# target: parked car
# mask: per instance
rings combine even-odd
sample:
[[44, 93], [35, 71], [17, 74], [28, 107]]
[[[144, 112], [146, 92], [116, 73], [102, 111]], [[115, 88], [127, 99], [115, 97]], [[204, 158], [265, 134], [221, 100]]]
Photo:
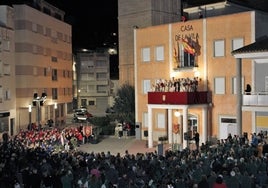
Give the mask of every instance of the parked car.
[[74, 113], [74, 121], [76, 122], [89, 121], [90, 118], [94, 116], [86, 110], [88, 109], [82, 108], [78, 109], [76, 109]]

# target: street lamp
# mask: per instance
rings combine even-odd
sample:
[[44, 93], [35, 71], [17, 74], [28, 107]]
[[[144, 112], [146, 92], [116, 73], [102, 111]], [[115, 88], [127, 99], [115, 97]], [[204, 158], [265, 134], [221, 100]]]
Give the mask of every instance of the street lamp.
[[29, 128], [31, 131], [32, 126], [31, 128], [31, 119], [32, 105], [30, 103], [28, 107], [29, 117]]
[[33, 106], [37, 106], [37, 122], [38, 130], [40, 130], [41, 126], [40, 128], [41, 124], [41, 106], [43, 106], [43, 105], [46, 100], [47, 95], [44, 91], [41, 96], [41, 97], [37, 95], [39, 94], [35, 93], [34, 94], [33, 99], [32, 104], [33, 102]]
[[54, 125], [56, 125], [56, 124], [57, 116], [56, 118], [57, 112], [56, 114], [57, 107], [57, 103], [54, 103], [54, 116], [55, 120], [54, 121]]

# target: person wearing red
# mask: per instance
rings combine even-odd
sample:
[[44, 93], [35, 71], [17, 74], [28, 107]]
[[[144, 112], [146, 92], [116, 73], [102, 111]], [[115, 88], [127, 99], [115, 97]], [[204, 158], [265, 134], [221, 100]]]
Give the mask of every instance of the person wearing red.
[[213, 184], [213, 188], [227, 188], [227, 186], [223, 181], [223, 176], [221, 175], [219, 175], [216, 179], [215, 183]]

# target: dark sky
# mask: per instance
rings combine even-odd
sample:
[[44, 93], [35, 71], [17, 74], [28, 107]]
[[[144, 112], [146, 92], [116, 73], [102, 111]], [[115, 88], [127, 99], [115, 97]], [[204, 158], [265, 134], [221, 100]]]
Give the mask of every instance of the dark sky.
[[[91, 49], [93, 50], [97, 48], [108, 47], [118, 47], [118, 35], [114, 36], [113, 37], [113, 33], [118, 34], [118, 22], [117, 17], [118, 13], [117, 6], [117, 0], [103, 0], [91, 1], [87, 2], [82, 0], [46, 0], [46, 1], [64, 11], [65, 11], [65, 21], [72, 25], [73, 50], [74, 54], [76, 49], [85, 48]], [[118, 59], [118, 55], [110, 55], [110, 77], [113, 79], [119, 79]]]
[[[94, 49], [98, 47], [103, 47], [103, 42], [109, 45], [117, 43], [117, 37], [112, 36], [112, 33], [118, 33], [118, 24], [117, 17], [118, 13], [117, 8], [117, 0], [98, 0], [94, 1], [76, 0], [44, 0], [58, 8], [65, 11], [65, 22], [66, 22], [72, 25], [73, 48], [90, 48]], [[0, 0], [1, 5], [24, 4], [31, 3], [35, 0]]]
[[102, 47], [104, 43], [111, 45], [117, 42], [117, 38], [112, 35], [114, 33], [118, 33], [118, 22], [117, 17], [118, 13], [117, 8], [117, 0], [103, 0], [91, 1], [87, 2], [82, 0], [46, 0], [46, 1], [59, 8], [65, 11], [65, 21], [72, 25], [73, 35], [73, 44], [74, 48], [89, 48]]

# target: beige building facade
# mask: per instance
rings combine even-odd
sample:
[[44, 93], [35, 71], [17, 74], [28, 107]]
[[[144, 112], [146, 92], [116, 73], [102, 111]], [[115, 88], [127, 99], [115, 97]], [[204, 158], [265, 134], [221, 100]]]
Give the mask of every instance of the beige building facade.
[[[233, 135], [241, 135], [244, 133], [251, 133], [260, 130], [266, 130], [268, 125], [268, 116], [267, 105], [264, 101], [260, 110], [245, 110], [244, 106], [248, 105], [244, 99], [244, 91], [246, 84], [252, 85], [252, 92], [257, 93], [263, 91], [267, 91], [265, 78], [267, 77], [264, 72], [260, 74], [256, 72], [268, 67], [265, 63], [260, 64], [247, 59], [243, 60], [240, 64], [236, 63], [236, 59], [232, 56], [231, 52], [246, 45], [254, 42], [259, 37], [267, 34], [267, 14], [262, 12], [252, 11], [244, 11], [246, 12], [235, 13], [205, 18], [188, 20], [185, 22], [179, 22], [143, 28], [137, 28], [134, 32], [134, 49], [136, 108], [136, 121], [140, 128], [142, 139], [148, 139], [149, 147], [152, 147], [154, 141], [158, 141], [160, 137], [166, 137], [169, 143], [179, 143], [185, 148], [189, 142], [184, 139], [184, 133], [191, 131], [191, 135], [196, 129], [200, 134], [201, 143], [212, 140], [212, 138], [221, 139], [225, 139], [230, 132]], [[196, 78], [198, 81], [197, 92], [208, 92], [207, 103], [199, 104], [165, 104], [166, 97], [165, 92], [175, 92], [173, 87], [168, 87], [168, 83], [180, 78], [180, 92], [194, 92], [189, 88]], [[154, 104], [149, 104], [149, 93], [162, 92], [162, 103]], [[165, 84], [164, 89], [157, 90], [157, 85]], [[241, 82], [237, 82], [237, 76], [241, 77]], [[242, 70], [239, 75], [236, 70]], [[241, 91], [241, 94], [236, 94]]]
[[14, 51], [15, 49], [13, 41], [14, 41], [14, 25], [13, 23], [14, 13], [12, 8], [7, 6], [0, 6], [0, 13], [1, 11], [0, 17], [1, 23], [0, 32], [0, 43], [1, 48], [0, 53], [0, 137], [3, 132], [7, 132], [14, 133], [15, 129], [16, 111], [16, 97], [15, 93], [16, 89], [15, 84], [16, 84], [15, 79], [15, 66]]
[[[6, 37], [7, 43], [7, 49], [1, 51], [1, 60], [3, 66], [0, 70], [3, 72], [9, 71], [11, 74], [4, 74], [4, 79], [8, 79], [10, 86], [2, 86], [3, 96], [8, 100], [3, 100], [4, 105], [1, 105], [1, 111], [11, 112], [5, 130], [11, 135], [15, 134], [21, 129], [27, 128], [30, 123], [45, 125], [47, 121], [51, 119], [57, 124], [64, 123], [66, 116], [68, 110], [72, 108], [72, 62], [72, 41], [71, 26], [63, 21], [64, 16], [64, 12], [43, 1], [38, 1], [38, 4], [31, 5], [21, 4], [17, 4], [12, 7], [8, 7], [8, 12], [5, 16], [1, 10], [1, 19], [9, 18], [8, 22], [14, 27], [7, 26], [11, 31], [6, 30], [5, 35], [11, 35]], [[10, 58], [6, 59], [7, 53]], [[11, 101], [16, 103], [11, 105]]]

